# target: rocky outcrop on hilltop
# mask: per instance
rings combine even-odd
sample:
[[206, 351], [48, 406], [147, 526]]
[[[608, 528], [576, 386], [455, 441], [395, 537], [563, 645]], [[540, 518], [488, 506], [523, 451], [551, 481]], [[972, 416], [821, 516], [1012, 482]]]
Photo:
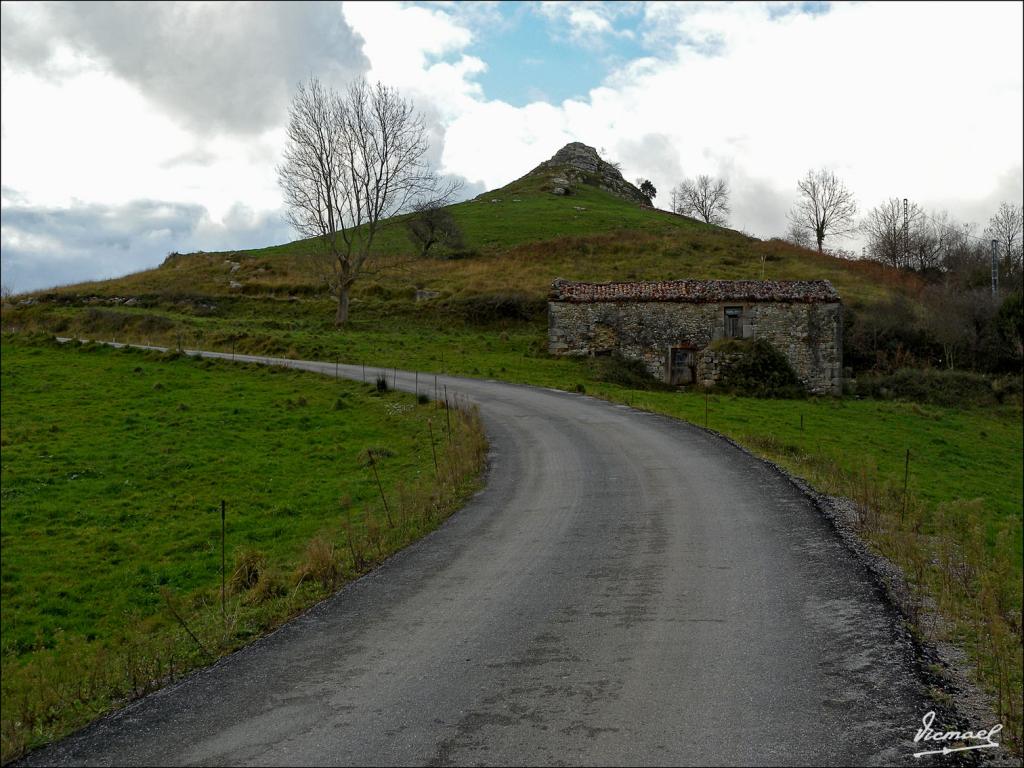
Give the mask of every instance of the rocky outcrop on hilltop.
[[580, 142], [572, 142], [560, 149], [553, 157], [537, 166], [529, 175], [549, 176], [549, 190], [552, 194], [561, 195], [571, 194], [575, 185], [584, 183], [595, 186], [619, 197], [644, 205], [651, 205], [648, 200], [637, 187], [625, 180], [616, 166], [603, 160], [599, 155], [596, 149]]

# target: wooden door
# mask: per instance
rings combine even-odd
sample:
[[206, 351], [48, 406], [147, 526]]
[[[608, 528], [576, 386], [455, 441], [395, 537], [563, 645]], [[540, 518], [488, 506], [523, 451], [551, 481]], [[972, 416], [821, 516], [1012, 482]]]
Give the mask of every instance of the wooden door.
[[693, 384], [695, 379], [694, 364], [694, 352], [692, 349], [680, 348], [672, 348], [670, 356], [670, 372], [669, 383], [674, 386]]

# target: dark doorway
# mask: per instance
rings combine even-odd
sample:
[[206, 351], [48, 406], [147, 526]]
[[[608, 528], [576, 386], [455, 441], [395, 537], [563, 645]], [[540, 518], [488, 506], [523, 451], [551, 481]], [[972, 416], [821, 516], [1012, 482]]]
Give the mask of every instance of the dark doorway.
[[691, 384], [695, 381], [694, 362], [694, 350], [686, 348], [672, 348], [670, 351], [670, 361], [669, 384], [674, 386]]

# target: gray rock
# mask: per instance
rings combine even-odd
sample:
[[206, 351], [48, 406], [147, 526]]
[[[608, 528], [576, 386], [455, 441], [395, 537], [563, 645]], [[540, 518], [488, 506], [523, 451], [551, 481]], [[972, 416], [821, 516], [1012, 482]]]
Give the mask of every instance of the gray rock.
[[589, 183], [617, 196], [650, 207], [650, 202], [636, 187], [625, 180], [616, 166], [603, 160], [594, 148], [578, 142], [572, 142], [561, 149], [550, 159], [542, 163], [533, 170], [531, 174], [553, 172], [551, 180], [553, 194], [562, 195], [568, 194], [572, 184], [583, 182]]

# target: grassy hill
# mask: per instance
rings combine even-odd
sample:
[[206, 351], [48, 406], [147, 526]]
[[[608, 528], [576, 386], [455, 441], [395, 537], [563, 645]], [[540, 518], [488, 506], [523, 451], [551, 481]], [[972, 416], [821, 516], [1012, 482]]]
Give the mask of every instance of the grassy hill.
[[[380, 230], [375, 248], [382, 271], [357, 283], [353, 297], [365, 306], [396, 299], [411, 299], [415, 289], [440, 291], [442, 299], [514, 291], [536, 299], [543, 298], [555, 277], [589, 280], [699, 278], [831, 279], [847, 303], [857, 306], [888, 295], [893, 290], [914, 290], [915, 280], [873, 264], [841, 260], [778, 241], [761, 241], [744, 234], [627, 201], [587, 184], [577, 185], [569, 196], [556, 196], [545, 190], [545, 177], [528, 175], [502, 188], [448, 208], [464, 233], [466, 247], [459, 258], [416, 260], [405, 227], [405, 216], [390, 220]], [[247, 251], [171, 255], [161, 267], [116, 279], [68, 286], [48, 292], [58, 296], [87, 295], [107, 296], [240, 295], [263, 298], [316, 297], [321, 287], [303, 259], [313, 246], [305, 240]]]

